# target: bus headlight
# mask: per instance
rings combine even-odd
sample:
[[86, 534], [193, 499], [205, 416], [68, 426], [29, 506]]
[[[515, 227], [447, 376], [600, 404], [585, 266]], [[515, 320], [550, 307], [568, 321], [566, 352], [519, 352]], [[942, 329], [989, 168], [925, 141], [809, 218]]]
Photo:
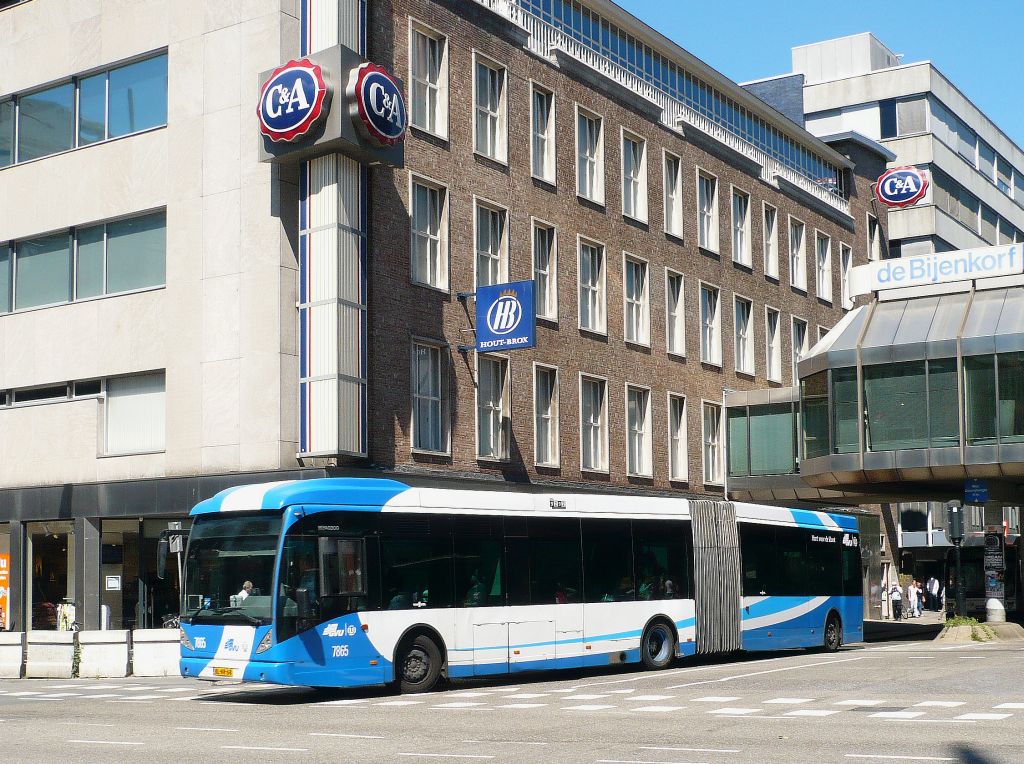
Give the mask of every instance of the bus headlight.
[[189, 650], [193, 650], [195, 649], [191, 641], [184, 630], [180, 628], [180, 642], [181, 646]]
[[262, 653], [269, 649], [272, 645], [272, 630], [268, 630], [266, 634], [257, 647], [256, 654]]

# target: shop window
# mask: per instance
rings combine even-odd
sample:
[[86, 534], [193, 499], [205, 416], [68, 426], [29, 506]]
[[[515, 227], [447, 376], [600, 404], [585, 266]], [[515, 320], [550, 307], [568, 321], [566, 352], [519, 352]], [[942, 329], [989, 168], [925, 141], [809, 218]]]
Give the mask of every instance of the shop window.
[[749, 407], [749, 418], [750, 474], [754, 476], [792, 474], [797, 471], [797, 465], [795, 443], [795, 417], [792, 404], [788, 403], [753, 406]]
[[853, 367], [832, 369], [832, 378], [833, 436], [834, 440], [832, 448], [833, 453], [856, 453], [859, 448], [859, 436], [857, 382], [857, 370]]
[[965, 357], [963, 361], [964, 369], [966, 436], [968, 445], [987, 445], [996, 443], [996, 400], [994, 355]]
[[1017, 352], [998, 355], [999, 420], [999, 437], [1001, 443], [1015, 443], [1024, 442], [1024, 353]]
[[10, 604], [11, 580], [10, 555], [10, 527], [8, 523], [0, 523], [0, 633], [16, 626], [11, 623]]
[[828, 372], [824, 371], [800, 381], [801, 389], [804, 457], [809, 459], [828, 455], [829, 451], [828, 383]]
[[867, 448], [872, 451], [925, 448], [928, 444], [928, 420], [926, 406], [925, 361], [915, 362], [864, 367], [863, 371], [865, 402], [867, 413]]
[[946, 447], [959, 445], [959, 415], [957, 381], [957, 360], [953, 358], [928, 360], [928, 403], [929, 441], [931, 447]]
[[28, 546], [28, 558], [30, 562], [30, 579], [28, 608], [30, 615], [30, 628], [41, 630], [70, 630], [75, 619], [74, 606], [75, 568], [73, 527], [70, 521], [54, 521], [42, 523], [30, 523], [27, 528]]

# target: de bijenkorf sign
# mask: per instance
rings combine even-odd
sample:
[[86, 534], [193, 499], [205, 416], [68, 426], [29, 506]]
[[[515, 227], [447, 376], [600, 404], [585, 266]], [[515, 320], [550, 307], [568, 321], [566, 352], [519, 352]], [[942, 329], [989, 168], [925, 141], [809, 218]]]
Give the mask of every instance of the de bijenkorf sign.
[[476, 345], [478, 352], [490, 352], [529, 348], [535, 345], [536, 324], [534, 306], [534, 281], [523, 281], [480, 287], [476, 291]]
[[292, 60], [274, 70], [262, 85], [257, 113], [261, 133], [275, 142], [289, 142], [297, 140], [310, 131], [318, 122], [325, 111], [324, 104], [328, 91], [320, 66], [306, 59]]
[[880, 202], [890, 207], [900, 208], [910, 206], [923, 199], [926, 194], [929, 183], [927, 175], [916, 167], [900, 167], [890, 169], [883, 173], [877, 180], [875, 190], [876, 196]]
[[394, 146], [404, 138], [407, 128], [408, 116], [403, 94], [397, 81], [382, 67], [372, 63], [364, 63], [353, 72], [351, 83], [347, 91], [353, 122], [364, 135], [384, 146]]

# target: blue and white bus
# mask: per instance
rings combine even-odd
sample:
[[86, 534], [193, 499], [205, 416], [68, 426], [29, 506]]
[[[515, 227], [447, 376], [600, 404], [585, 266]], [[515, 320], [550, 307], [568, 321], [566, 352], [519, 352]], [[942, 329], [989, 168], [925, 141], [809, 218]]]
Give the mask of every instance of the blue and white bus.
[[182, 676], [329, 688], [395, 683], [406, 693], [431, 690], [441, 679], [500, 674], [528, 670], [638, 663], [652, 669], [664, 668], [676, 657], [727, 651], [817, 647], [830, 650], [863, 638], [861, 562], [855, 517], [737, 503], [625, 496], [459, 490], [413, 487], [388, 479], [328, 478], [244, 486], [226, 490], [195, 506], [186, 555], [180, 665]]

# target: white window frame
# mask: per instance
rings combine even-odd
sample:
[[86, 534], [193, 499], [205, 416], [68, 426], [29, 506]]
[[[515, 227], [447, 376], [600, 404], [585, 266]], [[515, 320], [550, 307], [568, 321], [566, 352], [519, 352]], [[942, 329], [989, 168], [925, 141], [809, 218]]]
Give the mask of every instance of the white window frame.
[[[832, 273], [832, 237], [819, 229], [815, 229], [814, 238], [816, 295], [820, 299], [831, 304], [833, 300]], [[819, 248], [819, 243], [822, 239], [826, 241], [825, 259], [823, 264], [820, 257]]]
[[803, 343], [800, 354], [801, 359], [805, 357], [810, 348], [809, 341], [809, 324], [807, 320], [793, 314], [791, 317], [791, 331], [790, 335], [791, 345], [791, 375], [792, 385], [795, 386], [799, 383], [797, 354], [794, 340], [796, 336], [795, 328], [798, 323], [804, 325], [804, 336]]
[[[620, 172], [622, 180], [622, 212], [624, 216], [645, 224], [648, 220], [648, 185], [647, 140], [638, 135], [620, 127]], [[626, 155], [627, 141], [639, 145], [640, 165], [636, 176], [626, 176]], [[635, 181], [636, 187], [635, 209], [627, 212], [627, 192]], [[633, 199], [630, 193], [629, 198]]]
[[[733, 297], [734, 351], [734, 361], [736, 373], [751, 376], [755, 376], [755, 355], [754, 351], [755, 333], [754, 301], [742, 295], [734, 293]], [[748, 306], [747, 325], [743, 337], [744, 347], [740, 347], [741, 336], [739, 324], [737, 320], [737, 306], [742, 302]]]
[[[554, 92], [536, 81], [530, 80], [530, 164], [532, 177], [554, 186], [556, 182], [556, 156], [557, 148], [555, 140], [556, 108]], [[544, 135], [544, 155], [542, 159], [542, 172], [538, 174], [535, 138], [538, 134], [535, 130], [535, 95], [538, 92], [546, 94], [550, 103], [547, 122]]]
[[[546, 274], [547, 284], [545, 295], [548, 309], [547, 313], [541, 313], [538, 308], [536, 314], [537, 318], [557, 323], [559, 314], [558, 309], [558, 270], [557, 266], [558, 240], [558, 233], [555, 225], [539, 218], [531, 217], [531, 255], [536, 294], [540, 294], [537, 278], [538, 273], [536, 257], [536, 233], [538, 228], [548, 229], [551, 233], [551, 246]], [[535, 303], [539, 306], [540, 300], [535, 299]]]
[[[730, 209], [732, 258], [734, 262], [749, 268], [753, 268], [752, 253], [751, 209], [752, 201], [750, 193], [739, 187], [730, 184]], [[737, 196], [744, 197], [746, 202], [744, 219], [741, 226], [742, 234], [742, 241], [737, 248], [737, 235], [738, 227], [735, 214], [735, 200]]]
[[[507, 164], [508, 138], [508, 68], [503, 64], [485, 55], [474, 49], [472, 55], [472, 103], [473, 115], [472, 124], [474, 153], [501, 164]], [[477, 100], [477, 66], [483, 66], [500, 74], [500, 90], [496, 112], [481, 108]], [[477, 121], [481, 116], [481, 111], [485, 111], [495, 119], [494, 154], [489, 154], [477, 145]]]
[[[667, 405], [666, 409], [667, 423], [668, 475], [671, 482], [689, 482], [688, 467], [688, 451], [687, 400], [685, 395], [669, 391], [666, 397]], [[677, 399], [681, 406], [681, 419], [679, 428], [675, 430], [672, 416], [673, 410], [673, 403]], [[681, 456], [681, 465], [676, 463], [674, 459], [673, 440], [678, 440], [678, 452]]]
[[[609, 388], [607, 379], [599, 376], [580, 372], [578, 388], [579, 431], [580, 457], [580, 468], [582, 472], [607, 474], [609, 470], [608, 425], [609, 399]], [[600, 444], [599, 465], [592, 467], [585, 466], [584, 458], [583, 415], [583, 389], [584, 381], [601, 382], [603, 392], [602, 407], [602, 415], [600, 425]]]
[[478, 222], [479, 209], [483, 208], [498, 213], [504, 220], [498, 254], [498, 271], [496, 279], [493, 283], [500, 284], [508, 281], [509, 224], [510, 220], [508, 208], [481, 197], [473, 196], [473, 282], [475, 287], [480, 286], [478, 268], [478, 260], [481, 252], [478, 248]]
[[[604, 179], [604, 117], [582, 106], [575, 102], [575, 123], [574, 127], [575, 143], [575, 160], [576, 192], [577, 196], [602, 206], [605, 204]], [[594, 185], [593, 194], [585, 194], [582, 189], [580, 167], [582, 156], [580, 152], [581, 144], [580, 123], [581, 117], [596, 121], [598, 126], [598, 136], [596, 148], [596, 155], [592, 160], [594, 164]]]
[[[764, 261], [764, 271], [766, 276], [777, 281], [779, 277], [779, 253], [778, 240], [779, 214], [778, 207], [762, 201], [762, 218]], [[774, 222], [771, 233], [767, 229], [767, 210], [771, 210], [774, 216]]]
[[[475, 449], [476, 459], [481, 461], [502, 462], [507, 462], [509, 458], [511, 434], [511, 367], [509, 358], [505, 355], [476, 353], [476, 360], [474, 394], [475, 402], [474, 410], [475, 438]], [[486, 455], [481, 453], [480, 412], [480, 365], [482, 361], [500, 363], [504, 368], [500, 413], [501, 429], [500, 427], [501, 438], [498, 455]]]
[[[626, 442], [626, 460], [627, 476], [649, 478], [653, 477], [652, 409], [652, 399], [651, 390], [648, 386], [632, 384], [627, 382], [625, 386], [624, 406]], [[629, 416], [629, 400], [631, 392], [637, 392], [642, 393], [645, 402], [642, 429], [635, 430], [642, 439], [640, 454], [641, 460], [636, 469], [630, 469], [634, 431]]]
[[[789, 214], [787, 221], [788, 260], [790, 273], [790, 285], [803, 292], [807, 293], [807, 261], [806, 257], [807, 233], [807, 227], [805, 222]], [[801, 233], [799, 253], [794, 249], [792, 233], [794, 223], [801, 226]]]
[[[719, 218], [719, 199], [720, 185], [718, 176], [699, 167], [695, 168], [696, 185], [697, 241], [698, 247], [710, 252], [718, 254], [720, 245]], [[710, 180], [713, 184], [710, 214], [708, 218], [708, 229], [705, 241], [703, 235], [704, 227], [702, 222], [705, 218], [705, 214], [701, 204], [701, 186], [702, 178]]]
[[[451, 435], [446, 393], [448, 376], [445, 352], [448, 348], [447, 344], [435, 339], [413, 336], [410, 342], [410, 400], [411, 404], [410, 417], [410, 448], [413, 453], [451, 455]], [[439, 393], [439, 422], [441, 426], [441, 437], [443, 448], [436, 450], [416, 446], [416, 399], [421, 398], [429, 399], [429, 396], [419, 395], [417, 390], [416, 353], [417, 346], [428, 347], [438, 352]]]
[[[534, 465], [549, 468], [560, 468], [560, 407], [559, 403], [560, 391], [560, 372], [557, 366], [533, 362], [533, 410], [534, 432]], [[540, 441], [538, 427], [540, 413], [537, 407], [538, 400], [537, 391], [537, 378], [540, 371], [554, 373], [554, 384], [552, 390], [551, 412], [548, 417], [550, 432], [550, 449], [551, 461], [541, 461], [538, 457], [539, 452], [537, 446]]]
[[[882, 260], [881, 235], [881, 228], [877, 216], [876, 216], [867, 211], [866, 216], [866, 227], [865, 229], [867, 241], [867, 258], [868, 262], [874, 262]], [[874, 222], [874, 227], [875, 235], [872, 237], [872, 222]]]
[[[583, 331], [601, 335], [607, 335], [607, 252], [605, 244], [577, 235], [577, 290], [578, 328]], [[583, 292], [584, 286], [580, 277], [582, 273], [582, 250], [584, 245], [596, 248], [600, 255], [601, 266], [599, 277], [599, 284], [595, 290], [596, 298], [596, 310], [599, 320], [595, 327], [583, 326], [582, 319]]]
[[[427, 177], [410, 172], [408, 188], [409, 199], [410, 237], [409, 277], [412, 284], [450, 293], [450, 268], [448, 199], [449, 191], [447, 186]], [[415, 221], [414, 209], [415, 197], [415, 188], [417, 184], [440, 193], [440, 216], [438, 238], [438, 270], [439, 282], [435, 285], [417, 278], [415, 268], [416, 257], [415, 252], [415, 243], [417, 232], [414, 227]]]
[[[627, 343], [646, 347], [650, 347], [650, 266], [648, 261], [624, 251], [622, 255], [623, 303], [623, 321], [624, 339]], [[630, 301], [627, 291], [626, 283], [626, 271], [630, 264], [641, 266], [644, 282], [639, 301], [635, 301], [639, 314], [640, 323], [636, 337], [629, 337], [630, 322], [628, 318]]]
[[[410, 98], [410, 123], [414, 128], [447, 140], [449, 124], [449, 38], [435, 29], [413, 17], [409, 18], [409, 68]], [[414, 72], [416, 58], [415, 39], [416, 34], [439, 41], [441, 49], [437, 83], [430, 83], [429, 79], [418, 78]], [[415, 125], [412, 120], [412, 98], [416, 81], [422, 81], [429, 91], [432, 87], [436, 93], [434, 120], [434, 129], [424, 125]]]
[[[700, 362], [721, 368], [723, 364], [722, 357], [722, 289], [716, 286], [702, 281], [699, 284], [699, 293], [698, 308], [701, 334], [700, 353]], [[712, 290], [716, 296], [714, 320], [711, 326], [714, 336], [713, 346], [709, 346], [705, 341], [705, 333], [708, 325], [705, 320], [703, 307], [704, 301], [703, 295], [706, 290]]]
[[827, 334], [830, 330], [829, 328], [819, 324], [817, 327], [817, 336], [816, 343], [821, 341]]
[[[683, 216], [683, 165], [681, 157], [675, 153], [662, 149], [664, 225], [664, 233], [682, 239], [684, 223]], [[675, 162], [676, 168], [675, 178], [670, 178], [668, 173], [670, 159]]]
[[[778, 309], [766, 304], [764, 317], [765, 335], [765, 351], [766, 377], [770, 382], [783, 383], [783, 372], [781, 364], [781, 318], [782, 312]], [[774, 345], [769, 341], [770, 313], [776, 314], [775, 340]], [[773, 367], [777, 371], [773, 374]]]
[[853, 258], [853, 250], [851, 246], [841, 242], [840, 247], [841, 287], [841, 307], [845, 310], [853, 309], [854, 301], [852, 294], [851, 281]]
[[[704, 486], [723, 486], [725, 470], [723, 465], [725, 450], [724, 435], [723, 408], [720, 401], [701, 400], [701, 440], [702, 474]], [[718, 414], [717, 419], [716, 438], [713, 444], [715, 461], [714, 465], [708, 464], [709, 442], [706, 411], [710, 408], [716, 409]], [[708, 469], [712, 467], [718, 467], [712, 471]]]
[[[669, 355], [682, 358], [686, 357], [685, 284], [685, 278], [681, 272], [666, 267], [665, 272], [665, 287], [666, 351]], [[670, 307], [670, 281], [674, 278], [678, 278], [680, 283], [679, 298], [674, 317]], [[681, 346], [677, 349], [673, 348], [670, 341], [672, 333], [669, 328], [675, 322]]]

